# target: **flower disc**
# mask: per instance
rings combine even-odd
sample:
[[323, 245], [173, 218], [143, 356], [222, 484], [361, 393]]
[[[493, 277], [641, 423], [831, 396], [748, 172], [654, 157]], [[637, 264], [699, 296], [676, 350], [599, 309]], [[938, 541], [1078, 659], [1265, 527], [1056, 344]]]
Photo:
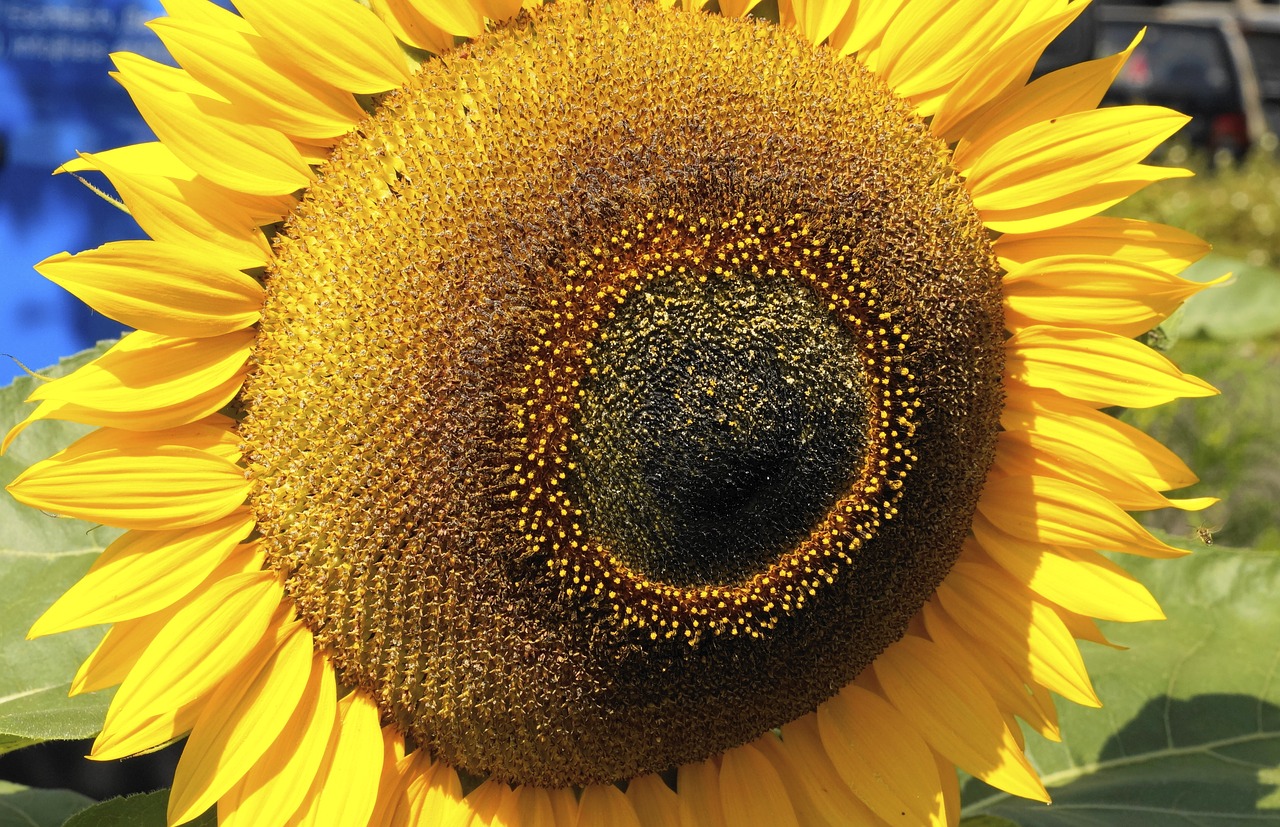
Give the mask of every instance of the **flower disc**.
[[994, 454], [1002, 398], [1003, 322], [999, 279], [984, 229], [941, 141], [863, 66], [768, 23], [622, 6], [543, 9], [419, 72], [340, 144], [278, 238], [240, 427], [255, 488], [251, 500], [268, 559], [345, 685], [365, 688], [406, 735], [460, 769], [510, 782], [554, 786], [612, 781], [707, 758], [816, 709], [897, 639], [955, 562]]

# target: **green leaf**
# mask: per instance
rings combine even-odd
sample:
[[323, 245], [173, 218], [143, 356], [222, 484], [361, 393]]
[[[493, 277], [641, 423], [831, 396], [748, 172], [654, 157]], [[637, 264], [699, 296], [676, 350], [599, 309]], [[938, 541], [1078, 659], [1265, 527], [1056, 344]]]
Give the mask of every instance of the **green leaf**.
[[1200, 334], [1219, 340], [1240, 340], [1266, 337], [1280, 331], [1280, 315], [1274, 311], [1280, 304], [1280, 271], [1270, 268], [1252, 266], [1240, 260], [1211, 254], [1188, 268], [1182, 276], [1193, 281], [1209, 281], [1231, 272], [1235, 277], [1225, 285], [1205, 290], [1188, 301], [1178, 317], [1178, 336], [1194, 336]]
[[1021, 827], [1016, 823], [1003, 818], [988, 816], [979, 816], [975, 817], [962, 819], [960, 823], [961, 827]]
[[[167, 827], [166, 812], [169, 790], [161, 790], [156, 792], [111, 799], [82, 811], [66, 822], [64, 827]], [[187, 824], [187, 827], [214, 827], [217, 819], [213, 808]]]
[[92, 799], [68, 790], [47, 790], [30, 788], [0, 780], [0, 827], [59, 827], [72, 815], [93, 803]]
[[[110, 698], [109, 691], [68, 699], [71, 678], [102, 636], [102, 629], [89, 629], [28, 641], [24, 638], [32, 623], [86, 570], [97, 554], [119, 534], [119, 530], [97, 527], [81, 521], [55, 517], [20, 504], [6, 492], [0, 495], [0, 573], [6, 608], [0, 615], [0, 752], [40, 740], [85, 738], [97, 733]], [[41, 420], [20, 434], [0, 461], [0, 485], [5, 485], [31, 464], [54, 453], [91, 429], [79, 424]], [[0, 435], [23, 419], [33, 406], [23, 402], [41, 379], [27, 377], [0, 391]], [[50, 377], [65, 375], [100, 354], [107, 344], [65, 360], [40, 375]]]
[[1276, 680], [1280, 651], [1280, 612], [1276, 611], [1280, 582], [1280, 554], [1202, 546], [1196, 554], [1181, 560], [1125, 559], [1123, 564], [1155, 593], [1169, 619], [1159, 623], [1107, 624], [1105, 631], [1113, 642], [1130, 648], [1124, 652], [1084, 643], [1087, 664], [1105, 708], [1097, 710], [1059, 703], [1063, 742], [1057, 745], [1033, 735], [1028, 737], [1028, 754], [1041, 772], [1055, 803], [1050, 806], [1014, 798], [973, 781], [964, 786], [965, 815], [997, 815], [1024, 827], [1147, 827], [1166, 824], [1229, 827], [1280, 824], [1280, 680]]

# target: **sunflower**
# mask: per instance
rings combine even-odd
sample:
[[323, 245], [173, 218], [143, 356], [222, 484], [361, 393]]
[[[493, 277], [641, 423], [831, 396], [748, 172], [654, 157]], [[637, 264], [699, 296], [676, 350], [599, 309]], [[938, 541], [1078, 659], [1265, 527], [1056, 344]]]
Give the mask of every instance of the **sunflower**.
[[1049, 800], [1024, 752], [1023, 727], [1058, 738], [1053, 694], [1098, 706], [1075, 640], [1105, 641], [1094, 622], [1160, 619], [1152, 596], [1096, 548], [1163, 558], [1181, 554], [1144, 531], [1125, 511], [1209, 505], [1164, 494], [1196, 479], [1165, 447], [1102, 412], [1215, 393], [1136, 340], [1202, 287], [1175, 275], [1208, 248], [1172, 227], [1097, 215], [1147, 184], [1187, 173], [1141, 162], [1187, 119], [1161, 107], [1095, 108], [1130, 51], [1028, 79], [1040, 51], [1082, 11], [1082, 1], [783, 0], [771, 16], [740, 0], [718, 5], [488, 0], [234, 0], [239, 15], [202, 0], [165, 0], [168, 16], [151, 23], [180, 68], [118, 53], [116, 73], [159, 140], [81, 156], [61, 169], [104, 174], [149, 238], [46, 259], [37, 269], [103, 313], [137, 329], [91, 364], [37, 388], [28, 420], [71, 419], [99, 429], [21, 475], [8, 489], [25, 504], [127, 530], [36, 624], [31, 635], [112, 623], [73, 681], [73, 693], [119, 685], [90, 757], [111, 761], [187, 737], [169, 800], [169, 823], [182, 824], [215, 805], [222, 824], [956, 825], [959, 768], [1012, 795]]

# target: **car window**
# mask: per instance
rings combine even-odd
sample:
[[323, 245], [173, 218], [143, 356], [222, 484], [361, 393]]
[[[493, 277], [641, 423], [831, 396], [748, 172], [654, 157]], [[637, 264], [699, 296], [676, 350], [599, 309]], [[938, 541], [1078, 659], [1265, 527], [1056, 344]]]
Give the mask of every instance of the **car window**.
[[[1215, 27], [1183, 24], [1149, 23], [1145, 36], [1115, 82], [1111, 93], [1117, 97], [1169, 105], [1177, 105], [1203, 114], [1240, 109], [1239, 85], [1222, 32]], [[1106, 23], [1099, 44], [1100, 54], [1112, 54], [1125, 48], [1141, 27], [1133, 23]]]

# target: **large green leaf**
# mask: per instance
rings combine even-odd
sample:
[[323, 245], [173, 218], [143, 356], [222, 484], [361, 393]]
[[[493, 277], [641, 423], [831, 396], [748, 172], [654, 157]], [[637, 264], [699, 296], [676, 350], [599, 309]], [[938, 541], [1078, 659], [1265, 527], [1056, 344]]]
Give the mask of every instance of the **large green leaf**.
[[1181, 560], [1125, 560], [1125, 565], [1157, 595], [1169, 619], [1161, 623], [1107, 624], [1106, 633], [1127, 652], [1086, 644], [1086, 660], [1105, 708], [1097, 711], [1060, 703], [1063, 742], [1057, 745], [1029, 735], [1028, 752], [1043, 776], [1055, 803], [1050, 806], [1016, 799], [972, 781], [964, 787], [965, 815], [997, 815], [1023, 827], [1149, 827], [1168, 824], [1202, 827], [1241, 827], [1280, 823], [1280, 610], [1280, 554], [1213, 547]]
[[[71, 677], [102, 636], [102, 629], [92, 629], [25, 641], [26, 630], [51, 603], [83, 574], [94, 558], [119, 532], [80, 521], [52, 516], [17, 503], [7, 492], [0, 492], [0, 586], [3, 590], [5, 610], [0, 615], [0, 753], [38, 740], [83, 738], [98, 732], [110, 696], [106, 691], [76, 698], [67, 698]], [[56, 452], [90, 429], [73, 423], [44, 421], [33, 424], [19, 436], [0, 460], [0, 485], [6, 485], [29, 465]], [[0, 391], [0, 435], [6, 432], [34, 407], [23, 401], [41, 379], [27, 377]], [[40, 375], [54, 378], [67, 373], [101, 353], [105, 345], [68, 359]]]
[[[112, 799], [93, 806], [80, 812], [65, 823], [64, 827], [167, 827], [166, 812], [169, 790], [161, 790], [156, 792]], [[214, 827], [216, 820], [215, 810], [211, 809], [201, 816], [187, 823], [188, 827]]]
[[1177, 335], [1184, 336], [1204, 335], [1219, 340], [1238, 340], [1267, 337], [1280, 331], [1280, 314], [1275, 311], [1280, 305], [1280, 271], [1265, 267], [1255, 267], [1237, 259], [1211, 254], [1188, 268], [1183, 276], [1194, 281], [1209, 281], [1230, 272], [1235, 277], [1227, 284], [1203, 291], [1188, 301], [1176, 320]]
[[68, 817], [92, 804], [92, 799], [68, 790], [46, 790], [29, 788], [0, 780], [0, 827], [60, 827]]

